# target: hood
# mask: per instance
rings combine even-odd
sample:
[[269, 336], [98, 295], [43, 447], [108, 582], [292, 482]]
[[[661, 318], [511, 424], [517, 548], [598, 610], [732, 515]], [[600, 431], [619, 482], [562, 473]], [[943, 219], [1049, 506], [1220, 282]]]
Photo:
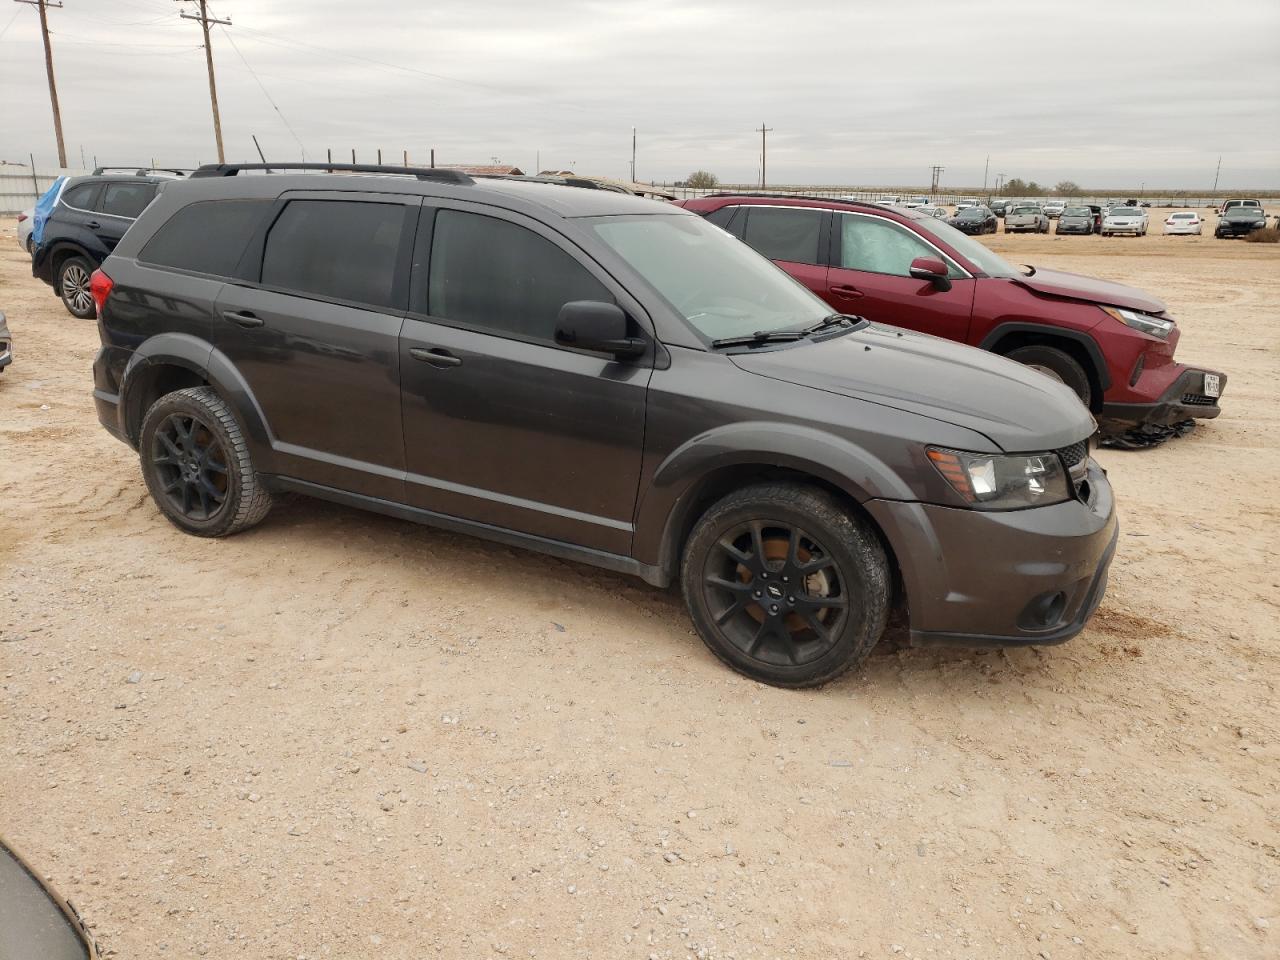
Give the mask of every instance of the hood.
[[767, 352], [731, 354], [729, 359], [746, 372], [898, 409], [978, 432], [1006, 451], [1028, 452], [1061, 448], [1086, 438], [1096, 429], [1091, 414], [1068, 387], [1022, 365], [976, 348], [895, 327], [871, 325], [840, 336]]
[[1122, 284], [1059, 271], [1037, 268], [1033, 276], [1018, 276], [1012, 280], [1038, 293], [1123, 307], [1153, 314], [1161, 314], [1168, 308], [1162, 301], [1135, 288]]

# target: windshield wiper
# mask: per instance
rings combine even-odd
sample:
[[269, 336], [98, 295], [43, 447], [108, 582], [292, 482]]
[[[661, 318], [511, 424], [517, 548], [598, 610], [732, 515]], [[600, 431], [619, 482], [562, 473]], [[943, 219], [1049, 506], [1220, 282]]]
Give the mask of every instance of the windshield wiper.
[[806, 336], [806, 331], [788, 330], [780, 330], [776, 331], [757, 331], [752, 334], [741, 336], [723, 338], [711, 341], [711, 346], [717, 348], [740, 346], [749, 346], [773, 343], [790, 342], [800, 340]]
[[853, 325], [853, 319], [845, 315], [837, 313], [832, 313], [816, 323], [806, 328], [802, 332], [806, 335], [814, 334], [835, 326], [841, 326], [846, 324]]

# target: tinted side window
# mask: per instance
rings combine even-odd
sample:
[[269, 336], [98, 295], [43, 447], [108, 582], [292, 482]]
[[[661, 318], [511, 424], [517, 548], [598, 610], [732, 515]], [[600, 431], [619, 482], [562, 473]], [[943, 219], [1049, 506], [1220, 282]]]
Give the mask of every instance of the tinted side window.
[[92, 210], [93, 197], [98, 185], [93, 183], [79, 185], [66, 191], [61, 198], [61, 202], [66, 205], [84, 210]]
[[614, 301], [608, 290], [579, 263], [552, 242], [523, 227], [497, 218], [443, 209], [436, 214], [425, 305], [415, 305], [414, 310], [474, 328], [552, 341], [556, 319], [564, 303], [577, 300]]
[[811, 264], [819, 263], [819, 243], [823, 215], [820, 211], [772, 207], [751, 206], [749, 210], [743, 240], [769, 259]]
[[103, 213], [132, 219], [138, 217], [155, 196], [156, 185], [149, 183], [107, 183], [101, 209]]
[[[921, 256], [938, 257], [938, 252], [910, 232], [883, 219], [867, 216], [840, 214], [841, 242], [840, 264], [841, 268], [908, 277], [911, 260]], [[960, 275], [952, 264], [949, 271], [952, 276]]]
[[142, 262], [225, 277], [232, 276], [244, 250], [261, 220], [274, 204], [272, 200], [223, 200], [192, 203], [176, 212], [149, 240], [137, 258]]
[[737, 208], [733, 206], [724, 206], [706, 216], [706, 220], [726, 230], [729, 222]]
[[261, 276], [261, 283], [298, 292], [383, 307], [396, 306], [395, 280], [398, 257], [408, 208], [402, 205], [373, 202], [314, 200], [297, 200], [290, 202], [272, 226], [266, 239]]

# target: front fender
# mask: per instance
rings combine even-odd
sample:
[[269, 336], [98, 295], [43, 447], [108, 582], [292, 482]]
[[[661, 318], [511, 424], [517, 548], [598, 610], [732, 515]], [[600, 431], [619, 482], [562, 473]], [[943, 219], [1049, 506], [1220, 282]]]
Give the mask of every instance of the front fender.
[[680, 538], [703, 481], [727, 468], [774, 467], [811, 475], [846, 493], [860, 504], [870, 499], [915, 500], [917, 496], [886, 463], [866, 450], [835, 435], [815, 428], [791, 424], [751, 421], [724, 425], [694, 436], [669, 453], [655, 469], [638, 505], [634, 555], [643, 562], [660, 565], [665, 571], [674, 571]]

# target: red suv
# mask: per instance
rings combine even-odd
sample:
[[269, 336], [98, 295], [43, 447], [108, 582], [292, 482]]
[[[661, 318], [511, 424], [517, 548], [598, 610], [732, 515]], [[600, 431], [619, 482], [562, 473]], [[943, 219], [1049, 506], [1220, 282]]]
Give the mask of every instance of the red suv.
[[1017, 269], [979, 242], [932, 217], [910, 210], [854, 201], [738, 194], [712, 196], [680, 202], [766, 255], [838, 311], [970, 344], [1020, 361], [1070, 386], [1099, 420], [1103, 433], [1121, 433], [1140, 425], [1166, 426], [1191, 418], [1217, 418], [1226, 375], [1174, 361], [1180, 331], [1161, 301], [1131, 286], [1032, 267]]

